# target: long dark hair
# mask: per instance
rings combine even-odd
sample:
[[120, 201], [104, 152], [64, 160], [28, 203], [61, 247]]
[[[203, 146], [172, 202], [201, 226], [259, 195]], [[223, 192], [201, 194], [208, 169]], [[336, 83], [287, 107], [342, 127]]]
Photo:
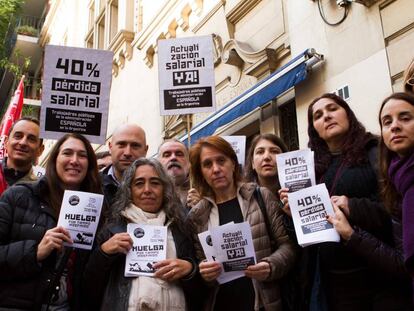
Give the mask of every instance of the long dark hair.
[[[387, 209], [395, 216], [399, 218], [401, 217], [401, 211], [399, 207], [399, 203], [401, 198], [395, 187], [388, 174], [388, 170], [392, 159], [396, 154], [396, 153], [388, 149], [384, 142], [382, 134], [381, 136], [379, 148], [379, 163], [380, 177], [381, 195]], [[389, 96], [383, 100], [379, 113], [378, 119], [380, 126], [382, 132], [381, 114], [384, 107], [387, 102], [392, 99], [398, 100], [402, 100], [414, 106], [414, 96], [408, 93], [398, 92], [400, 93], [395, 93]]]
[[201, 152], [203, 147], [210, 147], [216, 149], [222, 153], [226, 156], [230, 158], [233, 163], [235, 167], [233, 174], [233, 182], [236, 184], [241, 181], [241, 172], [236, 153], [230, 144], [226, 140], [219, 136], [214, 135], [199, 139], [190, 149], [191, 178], [195, 187], [202, 197], [207, 196], [214, 196], [214, 192], [208, 184], [205, 179], [202, 173], [201, 166]]
[[257, 144], [262, 140], [266, 140], [272, 143], [277, 146], [281, 149], [283, 153], [289, 151], [282, 139], [274, 134], [270, 133], [266, 133], [264, 134], [259, 134], [254, 137], [251, 143], [247, 153], [245, 169], [244, 174], [245, 181], [250, 182], [258, 182], [258, 178], [257, 173], [253, 168], [252, 161], [253, 163], [254, 151]]
[[309, 148], [313, 150], [315, 155], [315, 167], [316, 175], [319, 177], [324, 174], [330, 164], [332, 157], [327, 144], [318, 134], [313, 124], [313, 107], [316, 102], [324, 98], [332, 100], [346, 111], [349, 123], [349, 129], [345, 136], [344, 143], [342, 147], [342, 153], [345, 164], [350, 166], [363, 164], [368, 162], [368, 159], [366, 149], [368, 143], [372, 141], [374, 145], [377, 137], [366, 131], [365, 127], [358, 121], [354, 113], [346, 102], [340, 97], [332, 93], [325, 93], [319, 97], [315, 98], [308, 107], [308, 124]]
[[141, 157], [133, 162], [128, 169], [124, 173], [122, 182], [117, 192], [115, 200], [111, 208], [112, 213], [108, 222], [118, 222], [122, 221], [123, 217], [121, 213], [123, 211], [132, 203], [133, 203], [132, 198], [131, 186], [135, 176], [136, 170], [141, 166], [148, 165], [154, 168], [163, 186], [163, 193], [162, 208], [166, 214], [167, 218], [179, 227], [180, 230], [185, 234], [188, 230], [185, 224], [185, 219], [184, 208], [177, 194], [174, 184], [159, 161], [154, 158], [145, 158]]
[[63, 143], [70, 138], [73, 138], [82, 141], [87, 152], [88, 164], [87, 172], [79, 190], [82, 191], [96, 193], [102, 193], [101, 183], [98, 171], [96, 157], [94, 151], [90, 143], [83, 135], [75, 133], [68, 133], [61, 137], [52, 148], [46, 166], [46, 176], [48, 188], [47, 198], [46, 199], [50, 205], [55, 210], [59, 212], [64, 191], [64, 186], [57, 173], [56, 166], [56, 161]]

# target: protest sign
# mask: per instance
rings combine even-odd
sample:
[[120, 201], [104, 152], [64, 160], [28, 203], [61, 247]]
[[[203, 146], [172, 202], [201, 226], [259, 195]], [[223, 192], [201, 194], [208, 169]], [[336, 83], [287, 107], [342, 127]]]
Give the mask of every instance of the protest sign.
[[215, 85], [213, 55], [213, 43], [212, 36], [198, 36], [175, 39], [161, 40], [158, 41], [159, 82], [160, 110], [161, 115], [173, 115], [215, 111]]
[[315, 177], [314, 161], [313, 152], [309, 149], [301, 150], [283, 153], [276, 156], [276, 161], [277, 163], [279, 180], [281, 187], [289, 188], [289, 192], [294, 192], [304, 188], [312, 186], [316, 184]]
[[[211, 232], [208, 230], [206, 231], [198, 234], [198, 237], [206, 258], [206, 260], [211, 261], [216, 261], [217, 259], [217, 253], [213, 245], [211, 236]], [[223, 269], [220, 275], [217, 279], [218, 283], [223, 284], [225, 283], [244, 276], [244, 272], [242, 271], [236, 271], [224, 272]], [[233, 224], [233, 222], [226, 224], [222, 226], [225, 226], [229, 224]]]
[[65, 190], [63, 198], [61, 208], [57, 225], [67, 229], [73, 241], [73, 244], [64, 243], [65, 245], [77, 248], [91, 250], [95, 236], [100, 217], [103, 201], [103, 195], [93, 193]]
[[211, 234], [212, 242], [217, 254], [217, 259], [223, 266], [223, 272], [238, 271], [244, 271], [250, 265], [255, 265], [256, 260], [250, 225], [247, 221], [242, 223], [228, 224], [229, 225], [216, 227], [210, 230]]
[[157, 262], [166, 259], [167, 237], [167, 227], [163, 226], [159, 226], [139, 224], [127, 224], [127, 231], [130, 235], [133, 241], [133, 245], [126, 257], [125, 271], [124, 273], [125, 277], [132, 277], [141, 275], [148, 276], [153, 276], [155, 272], [153, 265]]
[[43, 91], [41, 110], [41, 129], [40, 136], [47, 139], [58, 139], [65, 133], [81, 133], [93, 143], [104, 144], [106, 136], [110, 90], [112, 74], [112, 65], [113, 53], [109, 51], [69, 47], [48, 45], [45, 49]]
[[45, 175], [46, 171], [45, 168], [37, 165], [32, 167], [33, 173], [37, 178], [39, 178]]
[[339, 242], [340, 238], [339, 235], [332, 225], [326, 220], [326, 216], [334, 214], [328, 191], [325, 184], [321, 184], [310, 187], [288, 194], [289, 203], [298, 243], [302, 247], [323, 242]]
[[234, 135], [236, 136], [220, 136], [224, 139], [229, 143], [230, 143], [237, 156], [239, 164], [243, 167], [244, 167], [245, 163], [245, 158], [246, 140], [246, 136], [238, 136]]

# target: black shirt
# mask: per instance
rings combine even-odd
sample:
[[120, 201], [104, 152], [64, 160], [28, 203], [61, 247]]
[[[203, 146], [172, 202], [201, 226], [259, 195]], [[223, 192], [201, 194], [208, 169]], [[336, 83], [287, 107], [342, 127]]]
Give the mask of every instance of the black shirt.
[[[231, 310], [246, 311], [254, 310], [255, 295], [252, 280], [246, 277], [242, 277], [224, 284], [221, 284], [218, 291], [214, 307], [214, 311], [227, 311]], [[237, 198], [235, 198], [217, 205], [219, 213], [219, 224], [223, 225], [230, 222], [239, 223], [245, 222], [244, 221], [240, 206]]]

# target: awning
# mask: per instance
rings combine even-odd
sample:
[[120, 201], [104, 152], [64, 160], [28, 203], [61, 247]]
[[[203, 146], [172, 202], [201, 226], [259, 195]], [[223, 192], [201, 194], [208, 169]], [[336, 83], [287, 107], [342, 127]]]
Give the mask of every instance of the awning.
[[[191, 143], [195, 142], [200, 138], [211, 135], [220, 127], [229, 123], [263, 105], [274, 99], [305, 79], [306, 79], [308, 71], [312, 66], [323, 59], [323, 55], [318, 54], [312, 49], [308, 49], [293, 59], [273, 73], [242, 94], [231, 101], [223, 107], [195, 126], [190, 133], [191, 139]], [[183, 135], [179, 140], [187, 143], [188, 134]]]

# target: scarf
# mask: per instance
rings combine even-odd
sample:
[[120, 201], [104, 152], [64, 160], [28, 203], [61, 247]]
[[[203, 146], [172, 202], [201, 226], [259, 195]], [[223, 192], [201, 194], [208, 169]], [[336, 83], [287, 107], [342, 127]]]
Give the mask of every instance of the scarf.
[[[129, 296], [128, 311], [150, 311], [155, 310], [159, 311], [176, 310], [185, 310], [186, 306], [184, 293], [181, 287], [174, 283], [170, 283], [154, 277], [140, 276], [133, 279]], [[148, 213], [131, 203], [121, 214], [130, 222], [144, 224], [160, 226], [169, 226], [171, 222], [166, 222], [166, 213], [162, 210], [157, 213]], [[176, 258], [176, 252], [175, 245], [171, 230], [168, 227], [167, 236], [167, 258]]]
[[406, 266], [412, 276], [414, 275], [414, 152], [410, 155], [402, 158], [395, 156], [392, 158], [388, 172], [389, 176], [395, 187], [402, 197], [402, 213], [403, 235], [403, 249]]

